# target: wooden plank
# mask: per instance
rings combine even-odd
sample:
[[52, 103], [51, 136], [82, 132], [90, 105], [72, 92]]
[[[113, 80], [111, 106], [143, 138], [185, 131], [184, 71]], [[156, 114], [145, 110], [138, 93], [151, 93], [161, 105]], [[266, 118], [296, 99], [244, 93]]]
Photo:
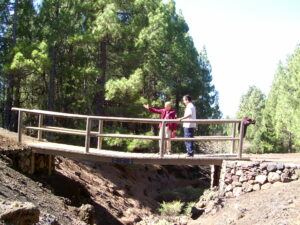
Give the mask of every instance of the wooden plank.
[[209, 154], [205, 155], [199, 154], [195, 154], [194, 157], [186, 157], [186, 154], [177, 154], [165, 155], [162, 159], [159, 154], [147, 153], [140, 153], [118, 152], [110, 150], [104, 150], [100, 151], [95, 148], [90, 148], [89, 153], [84, 153], [85, 147], [75, 146], [62, 144], [42, 142], [27, 142], [28, 146], [32, 147], [36, 153], [48, 154], [55, 155], [59, 155], [67, 157], [74, 157], [78, 159], [84, 160], [84, 159], [96, 161], [107, 162], [111, 162], [124, 161], [128, 160], [134, 164], [149, 164], [172, 165], [221, 165], [222, 160], [236, 160], [238, 159], [236, 155], [226, 154]]
[[22, 143], [22, 138], [23, 122], [23, 113], [24, 112], [20, 111], [18, 113], [18, 143]]
[[39, 128], [40, 127], [36, 127], [28, 126], [24, 128], [34, 130], [40, 130], [48, 132], [58, 133], [62, 133], [67, 134], [76, 135], [85, 136], [86, 134], [84, 130], [65, 129], [59, 129], [43, 127]]
[[[41, 128], [43, 123], [43, 115], [41, 114], [39, 114], [39, 118], [38, 127]], [[42, 130], [38, 130], [38, 138], [37, 138], [40, 142], [42, 139]]]
[[[78, 135], [85, 136], [87, 131], [83, 130], [79, 130], [66, 128], [58, 127], [52, 127], [48, 126], [40, 128], [38, 127], [27, 126], [26, 129], [39, 130], [48, 131], [46, 132], [62, 133], [74, 135]], [[135, 135], [127, 134], [100, 134], [97, 132], [90, 131], [90, 136], [97, 137], [101, 137], [122, 138], [138, 139], [151, 140], [160, 140], [160, 137], [158, 136]], [[188, 138], [180, 137], [172, 138], [169, 140], [174, 141], [184, 141], [188, 140], [201, 141], [225, 141], [240, 140], [240, 138], [238, 137], [233, 138], [229, 136], [196, 136], [193, 138]]]
[[122, 134], [95, 134], [97, 135], [93, 134], [96, 136], [104, 137], [119, 138], [125, 138], [136, 139], [153, 140], [160, 140], [160, 137], [156, 136], [152, 136], [140, 135]]

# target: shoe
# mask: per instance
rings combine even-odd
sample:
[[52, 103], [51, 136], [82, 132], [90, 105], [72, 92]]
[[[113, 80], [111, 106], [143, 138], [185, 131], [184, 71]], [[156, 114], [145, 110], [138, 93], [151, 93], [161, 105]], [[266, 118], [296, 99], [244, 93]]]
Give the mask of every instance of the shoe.
[[194, 155], [194, 153], [187, 153], [187, 157], [193, 157]]

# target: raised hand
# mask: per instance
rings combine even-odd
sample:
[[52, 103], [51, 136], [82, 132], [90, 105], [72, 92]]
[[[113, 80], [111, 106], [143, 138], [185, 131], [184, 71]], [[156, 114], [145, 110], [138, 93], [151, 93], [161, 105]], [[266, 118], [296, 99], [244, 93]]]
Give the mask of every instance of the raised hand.
[[149, 109], [149, 104], [144, 104], [143, 107], [147, 109]]

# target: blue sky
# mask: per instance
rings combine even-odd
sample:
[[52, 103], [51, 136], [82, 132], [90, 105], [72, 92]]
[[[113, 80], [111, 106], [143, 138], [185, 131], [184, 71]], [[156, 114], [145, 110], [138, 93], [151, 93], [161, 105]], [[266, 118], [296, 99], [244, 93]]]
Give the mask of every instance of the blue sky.
[[296, 0], [175, 0], [177, 9], [181, 10], [190, 29], [189, 33], [193, 38], [196, 48], [200, 51], [205, 45], [212, 68], [213, 81], [219, 94], [219, 103], [224, 117], [227, 116], [234, 117], [238, 108], [241, 95], [247, 92], [249, 86], [254, 85], [258, 87], [266, 94], [268, 93], [279, 61], [285, 62], [289, 53], [290, 55], [300, 42], [300, 1]]

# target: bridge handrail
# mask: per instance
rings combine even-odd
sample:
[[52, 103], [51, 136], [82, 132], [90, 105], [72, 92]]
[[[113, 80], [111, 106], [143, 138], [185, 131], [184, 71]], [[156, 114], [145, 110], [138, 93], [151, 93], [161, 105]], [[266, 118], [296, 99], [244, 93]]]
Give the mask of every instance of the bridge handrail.
[[42, 110], [30, 109], [20, 108], [16, 107], [12, 107], [13, 112], [14, 111], [19, 111], [36, 114], [40, 114], [49, 116], [64, 117], [83, 119], [85, 119], [89, 118], [93, 120], [117, 121], [124, 122], [130, 122], [151, 123], [156, 124], [164, 122], [180, 123], [189, 122], [200, 124], [214, 124], [235, 123], [239, 123], [242, 121], [239, 119], [206, 119], [186, 120], [180, 121], [177, 119], [155, 119], [139, 118], [117, 117], [97, 116], [89, 115], [75, 114], [58, 112]]
[[[102, 143], [103, 137], [128, 138], [133, 138], [149, 140], [160, 140], [160, 156], [163, 157], [164, 153], [165, 132], [165, 128], [167, 123], [177, 123], [192, 122], [198, 124], [233, 124], [231, 136], [210, 136], [211, 138], [206, 137], [202, 136], [191, 138], [172, 138], [169, 140], [175, 141], [196, 140], [208, 140], [225, 141], [229, 140], [232, 141], [232, 147], [231, 151], [233, 154], [235, 147], [235, 141], [239, 140], [238, 153], [238, 157], [241, 158], [242, 154], [244, 126], [242, 120], [238, 119], [207, 119], [185, 120], [179, 121], [178, 119], [173, 120], [136, 118], [116, 117], [94, 116], [77, 114], [65, 113], [51, 111], [31, 109], [20, 108], [16, 107], [12, 107], [12, 111], [18, 111], [18, 141], [21, 142], [22, 138], [22, 133], [23, 125], [22, 118], [23, 113], [28, 113], [35, 114], [39, 115], [39, 120], [38, 127], [27, 127], [27, 129], [33, 129], [38, 130], [38, 140], [42, 140], [42, 132], [45, 131], [59, 133], [65, 133], [77, 135], [82, 135], [86, 137], [85, 146], [86, 152], [88, 152], [90, 147], [90, 137], [94, 136], [98, 137], [98, 144], [97, 148], [100, 149], [102, 148]], [[157, 124], [162, 123], [162, 131], [159, 137], [155, 136], [146, 136], [136, 137], [139, 135], [113, 134], [103, 134], [103, 121], [116, 121], [121, 122], [144, 123]], [[86, 119], [86, 130], [78, 130], [59, 127], [43, 127], [43, 116], [65, 117], [69, 118], [80, 119]], [[91, 120], [99, 120], [99, 127], [98, 132], [91, 131]], [[236, 124], [240, 124], [240, 134], [238, 138], [236, 136]]]

